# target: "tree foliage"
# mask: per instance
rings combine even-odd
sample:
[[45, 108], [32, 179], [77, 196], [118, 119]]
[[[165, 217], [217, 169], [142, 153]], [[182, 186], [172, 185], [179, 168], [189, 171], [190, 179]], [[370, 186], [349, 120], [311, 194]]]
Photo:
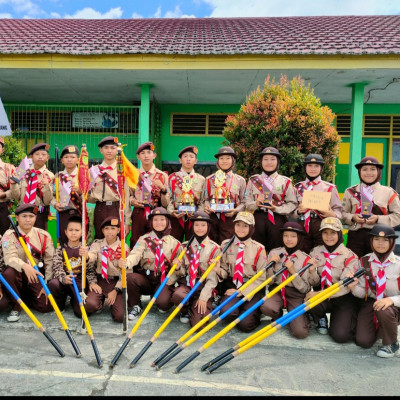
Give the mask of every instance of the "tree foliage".
[[323, 172], [323, 179], [330, 181], [335, 177], [335, 162], [338, 152], [340, 139], [333, 124], [335, 116], [329, 108], [321, 105], [320, 99], [316, 97], [309, 84], [306, 86], [300, 77], [295, 77], [289, 82], [287, 76], [282, 76], [279, 83], [268, 76], [262, 89], [258, 87], [255, 91], [251, 92], [237, 114], [227, 117], [224, 135], [238, 155], [236, 171], [246, 178], [256, 173], [260, 173], [261, 168], [259, 154], [263, 148], [270, 146], [276, 147], [282, 155], [279, 172], [283, 175], [291, 177], [295, 183], [304, 179], [304, 172], [302, 164], [303, 158], [310, 153], [318, 153], [322, 155], [326, 163]]
[[25, 156], [24, 148], [20, 141], [12, 136], [4, 137], [5, 147], [4, 153], [1, 156], [2, 161], [13, 165], [17, 167]]

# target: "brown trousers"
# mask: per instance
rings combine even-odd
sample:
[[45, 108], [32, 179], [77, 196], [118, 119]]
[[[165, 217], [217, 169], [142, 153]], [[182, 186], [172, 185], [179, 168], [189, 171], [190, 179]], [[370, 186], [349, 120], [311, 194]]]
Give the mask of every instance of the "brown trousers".
[[[40, 282], [36, 283], [29, 283], [25, 273], [18, 271], [11, 267], [7, 266], [3, 272], [3, 276], [18, 295], [27, 305], [37, 311], [44, 313], [49, 312], [53, 309], [50, 303], [44, 294], [40, 296], [40, 298], [37, 297], [42, 289]], [[21, 311], [21, 307], [15, 299], [10, 294], [10, 298], [12, 305], [12, 311]], [[44, 267], [40, 271], [44, 276]]]
[[11, 303], [10, 299], [11, 295], [9, 295], [5, 287], [3, 285], [2, 288], [2, 292], [3, 296], [0, 300], [0, 311], [2, 311], [7, 310]]
[[109, 202], [112, 204], [107, 205], [108, 202], [102, 202], [98, 201], [95, 206], [94, 213], [94, 219], [93, 219], [95, 234], [95, 239], [103, 239], [104, 236], [101, 230], [101, 225], [105, 218], [112, 216], [119, 219], [119, 202]]
[[[270, 298], [268, 298], [260, 308], [261, 312], [275, 320], [279, 318], [283, 314], [282, 310], [284, 307], [283, 300], [281, 296], [281, 292], [278, 292]], [[299, 339], [305, 339], [309, 334], [310, 324], [305, 314], [303, 314], [298, 317], [289, 323], [289, 332], [295, 337]], [[304, 302], [305, 294], [300, 293], [296, 288], [287, 286], [285, 288], [285, 295], [287, 303], [286, 309], [289, 312]], [[277, 286], [275, 285], [270, 287], [270, 291]]]
[[192, 222], [188, 220], [184, 221], [184, 226], [182, 227], [178, 219], [174, 217], [171, 217], [171, 236], [172, 236], [182, 243], [184, 240], [188, 240], [192, 237], [193, 233], [193, 224]]
[[[60, 310], [64, 310], [66, 301], [69, 295], [71, 299], [70, 301], [74, 314], [79, 318], [83, 317], [82, 316], [79, 304], [74, 290], [73, 285], [67, 285], [60, 282], [58, 278], [52, 278], [48, 283], [48, 287], [54, 298]], [[82, 276], [78, 274], [75, 278], [79, 290], [81, 293], [82, 284], [81, 279], [82, 281]]]
[[[310, 218], [309, 233], [304, 235], [303, 236], [303, 246], [302, 251], [309, 254], [312, 249], [317, 246], [324, 244], [322, 238], [322, 233], [319, 231], [321, 223], [321, 218]], [[305, 221], [299, 220], [297, 222], [304, 227]]]
[[[212, 240], [219, 244], [221, 244], [224, 240], [229, 239], [234, 235], [234, 222], [235, 217], [230, 217], [224, 216], [223, 218], [222, 213], [220, 219], [215, 213], [211, 213], [210, 216], [212, 222], [209, 235]], [[222, 219], [225, 218], [225, 221]]]
[[[130, 295], [131, 306], [139, 304], [141, 295], [148, 295], [153, 296], [161, 283], [161, 275], [154, 276], [154, 272], [150, 271], [150, 275], [146, 275], [146, 271], [141, 268], [137, 268], [136, 271], [131, 274], [132, 276], [132, 295]], [[155, 304], [160, 310], [166, 311], [170, 309], [173, 305], [172, 300], [172, 295], [175, 288], [171, 285], [166, 285], [156, 299]]]
[[265, 246], [267, 253], [272, 249], [277, 248], [283, 246], [282, 237], [282, 233], [280, 230], [287, 221], [287, 217], [276, 213], [274, 215], [275, 224], [271, 223], [268, 218], [268, 213], [263, 211], [254, 211], [255, 225], [255, 231], [253, 235], [252, 234], [252, 239], [256, 241]]
[[309, 312], [316, 323], [320, 318], [324, 317], [326, 313], [330, 313], [330, 318], [329, 333], [335, 342], [340, 343], [345, 343], [354, 339], [357, 322], [357, 313], [359, 302], [351, 293], [335, 298], [331, 298], [326, 300], [310, 310]]
[[[366, 302], [361, 300], [360, 308], [358, 314], [356, 332], [356, 344], [364, 348], [370, 348], [374, 344], [378, 337], [378, 334], [382, 336], [382, 341], [383, 345], [388, 345], [393, 343], [397, 340], [398, 330], [398, 326], [400, 322], [400, 309], [393, 305], [384, 310], [374, 312], [373, 308], [373, 305], [376, 299], [368, 298]], [[379, 323], [379, 329], [378, 331], [374, 321], [374, 313], [376, 316]]]
[[[88, 315], [90, 315], [102, 309], [104, 301], [108, 295], [114, 288], [118, 282], [118, 278], [114, 279], [114, 277], [109, 277], [109, 283], [99, 274], [97, 276], [97, 284], [102, 288], [102, 293], [99, 294], [89, 290], [86, 300], [85, 304], [85, 308]], [[123, 302], [123, 297], [122, 293], [118, 293], [114, 303], [111, 307], [110, 305], [112, 318], [115, 322], [123, 322], [123, 311], [124, 307]], [[132, 298], [133, 297], [133, 293], [132, 274], [126, 274], [127, 280], [127, 291], [128, 299], [127, 303], [129, 308], [135, 304]]]
[[10, 227], [10, 222], [8, 217], [9, 213], [9, 209], [8, 205], [9, 203], [8, 201], [6, 202], [0, 202], [0, 235], [3, 235]]
[[133, 249], [133, 248], [140, 237], [149, 232], [150, 226], [149, 222], [145, 217], [144, 208], [134, 208], [132, 212], [131, 221], [132, 221], [131, 225], [131, 229], [130, 248]]
[[360, 258], [372, 252], [370, 244], [370, 237], [369, 235], [370, 229], [362, 228], [356, 231], [348, 231], [348, 236], [347, 243], [346, 247], [353, 251], [356, 255]]
[[47, 231], [48, 224], [49, 210], [49, 206], [45, 206], [42, 212], [37, 211], [36, 221], [34, 226], [37, 228], [39, 228]]

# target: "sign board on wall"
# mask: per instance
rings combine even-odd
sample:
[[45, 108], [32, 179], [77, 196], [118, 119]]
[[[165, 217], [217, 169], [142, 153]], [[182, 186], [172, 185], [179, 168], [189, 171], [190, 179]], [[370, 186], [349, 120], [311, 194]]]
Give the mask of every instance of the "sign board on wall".
[[72, 128], [97, 129], [103, 129], [118, 128], [119, 117], [118, 113], [100, 112], [72, 112]]

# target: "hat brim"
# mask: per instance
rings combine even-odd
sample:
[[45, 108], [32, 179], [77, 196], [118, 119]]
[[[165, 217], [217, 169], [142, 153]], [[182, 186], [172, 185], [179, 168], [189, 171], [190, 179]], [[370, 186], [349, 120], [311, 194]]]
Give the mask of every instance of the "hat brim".
[[381, 236], [377, 234], [374, 234], [370, 232], [369, 231], [368, 235], [374, 237], [390, 238], [398, 238], [399, 236], [395, 234], [393, 235], [385, 236]]
[[319, 229], [319, 231], [321, 231], [326, 229], [330, 229], [334, 231], [338, 232], [342, 231], [342, 229], [333, 227], [331, 226], [325, 226]]
[[147, 217], [150, 219], [154, 217], [155, 216], [163, 216], [168, 218], [171, 219], [171, 214], [160, 214], [162, 213], [158, 214], [158, 213], [156, 214], [151, 214]]
[[383, 164], [367, 163], [359, 163], [355, 165], [355, 168], [358, 169], [362, 167], [363, 166], [376, 166], [378, 168], [383, 169], [384, 167], [384, 165]]
[[293, 228], [287, 229], [289, 228], [280, 228], [281, 233], [282, 232], [287, 231], [292, 232], [296, 232], [301, 234], [305, 234], [307, 233], [303, 230], [301, 230]]
[[233, 153], [218, 153], [213, 156], [217, 159], [219, 158], [219, 157], [228, 155], [234, 157], [236, 159], [237, 159], [237, 155]]

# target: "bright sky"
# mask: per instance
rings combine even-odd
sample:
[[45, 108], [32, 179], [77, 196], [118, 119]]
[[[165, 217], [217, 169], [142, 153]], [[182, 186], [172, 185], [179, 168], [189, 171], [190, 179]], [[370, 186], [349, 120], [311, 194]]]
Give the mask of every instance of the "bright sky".
[[0, 0], [0, 18], [129, 18], [147, 18], [232, 17], [283, 16], [341, 15], [387, 15], [400, 14], [400, 0], [139, 0], [11, 0]]

